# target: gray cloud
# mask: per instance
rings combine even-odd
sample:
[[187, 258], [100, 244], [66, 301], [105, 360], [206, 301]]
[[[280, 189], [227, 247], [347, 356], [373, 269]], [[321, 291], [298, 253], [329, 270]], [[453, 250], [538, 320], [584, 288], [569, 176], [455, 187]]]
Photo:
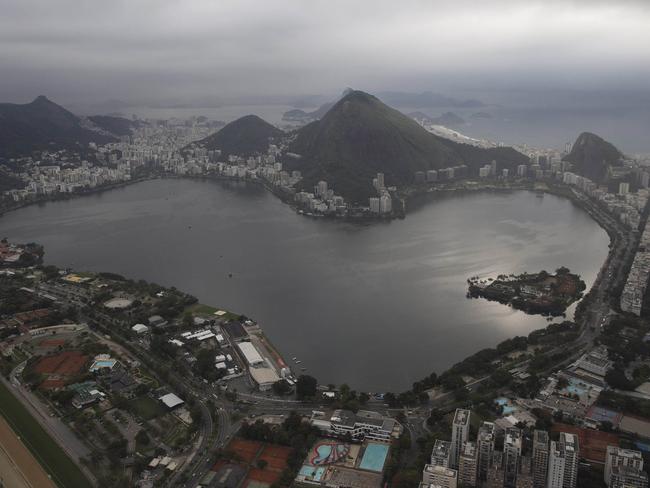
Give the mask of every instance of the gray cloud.
[[426, 1], [302, 1], [202, 0], [180, 1], [165, 0], [99, 1], [0, 0], [0, 100], [25, 101], [40, 93], [71, 103], [105, 99], [186, 101], [209, 97], [220, 99], [256, 95], [334, 94], [348, 85], [373, 91], [392, 89], [478, 93], [522, 89], [644, 89], [650, 69], [650, 8], [647, 1], [542, 1]]

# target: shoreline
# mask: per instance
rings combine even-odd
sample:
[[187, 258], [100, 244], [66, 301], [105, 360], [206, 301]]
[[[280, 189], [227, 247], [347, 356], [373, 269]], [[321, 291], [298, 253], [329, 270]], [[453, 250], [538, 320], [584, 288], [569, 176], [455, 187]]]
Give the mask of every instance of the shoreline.
[[[532, 182], [525, 182], [519, 185], [506, 187], [502, 185], [488, 184], [479, 184], [473, 185], [471, 180], [464, 182], [460, 188], [456, 186], [431, 190], [429, 189], [417, 191], [410, 195], [411, 200], [416, 200], [422, 196], [448, 195], [452, 193], [494, 192], [501, 193], [511, 193], [515, 191], [533, 191], [545, 193], [565, 198], [588, 213], [592, 219], [609, 235], [609, 250], [607, 256], [599, 268], [598, 273], [590, 288], [581, 299], [575, 302], [572, 315], [566, 318], [579, 324], [581, 328], [585, 326], [583, 318], [584, 314], [580, 307], [598, 286], [603, 277], [603, 272], [607, 267], [612, 257], [617, 252], [616, 243], [623, 241], [620, 229], [615, 229], [602, 214], [602, 209], [598, 209], [597, 203], [588, 199], [584, 200], [578, 197], [571, 188], [561, 186], [544, 184], [543, 186]], [[66, 200], [123, 187], [133, 184], [152, 180], [169, 178], [174, 179], [212, 180], [219, 181], [238, 181], [244, 183], [254, 183], [270, 191], [270, 188], [261, 181], [257, 180], [243, 180], [235, 178], [209, 177], [202, 176], [198, 177], [171, 175], [156, 175], [131, 181], [99, 188], [86, 192], [73, 194], [66, 198], [61, 198]], [[52, 199], [32, 202], [7, 210], [0, 215], [37, 203], [45, 203], [49, 201], [55, 201], [60, 199]], [[288, 364], [289, 362], [278, 348], [273, 346], [274, 350], [283, 361]], [[268, 342], [272, 344], [271, 340], [264, 334]], [[458, 362], [462, 361], [468, 358], [459, 358]], [[425, 201], [421, 205], [433, 202]], [[610, 216], [610, 220], [614, 220], [614, 216]], [[417, 204], [415, 208], [420, 208]], [[408, 207], [406, 213], [409, 213]]]

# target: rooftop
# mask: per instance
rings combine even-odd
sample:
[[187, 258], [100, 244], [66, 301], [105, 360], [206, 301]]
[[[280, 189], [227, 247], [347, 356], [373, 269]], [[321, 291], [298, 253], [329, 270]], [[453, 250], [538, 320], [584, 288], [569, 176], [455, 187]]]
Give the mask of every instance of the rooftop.
[[454, 416], [454, 420], [453, 421], [454, 425], [468, 425], [469, 423], [470, 416], [471, 412], [469, 410], [461, 409], [457, 409]]
[[159, 400], [169, 408], [173, 408], [180, 405], [184, 403], [184, 401], [176, 395], [173, 393], [169, 393], [159, 398]]

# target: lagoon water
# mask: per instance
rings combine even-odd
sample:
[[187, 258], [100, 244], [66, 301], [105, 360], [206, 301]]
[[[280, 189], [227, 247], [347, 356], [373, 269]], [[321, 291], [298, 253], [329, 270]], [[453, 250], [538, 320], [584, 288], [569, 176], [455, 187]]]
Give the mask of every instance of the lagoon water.
[[439, 196], [411, 211], [406, 219], [384, 223], [364, 224], [310, 219], [299, 215], [261, 188], [208, 181], [166, 179], [149, 181], [93, 195], [24, 208], [0, 218], [0, 234], [18, 242], [36, 241], [45, 245], [47, 263], [79, 270], [110, 271], [175, 287], [197, 296], [202, 302], [243, 313], [259, 321], [273, 343], [288, 360], [295, 355], [321, 383], [347, 383], [356, 388], [371, 391], [401, 391], [431, 371], [441, 371], [477, 350], [548, 325], [543, 317], [531, 316], [494, 302], [466, 298], [467, 277], [552, 270], [564, 265], [583, 276], [589, 288], [608, 252], [609, 236], [582, 210], [563, 198], [524, 191], [509, 193], [462, 193]]

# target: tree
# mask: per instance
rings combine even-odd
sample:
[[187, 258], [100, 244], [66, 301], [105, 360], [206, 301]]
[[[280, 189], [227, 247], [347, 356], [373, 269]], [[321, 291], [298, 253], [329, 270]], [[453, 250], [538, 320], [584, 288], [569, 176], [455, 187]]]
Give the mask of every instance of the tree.
[[625, 374], [622, 370], [615, 367], [611, 369], [606, 373], [605, 378], [606, 381], [609, 386], [615, 389], [626, 390], [633, 390], [635, 387], [633, 383], [627, 378]]
[[144, 429], [142, 429], [136, 434], [135, 439], [138, 444], [147, 445], [150, 443], [150, 439], [147, 433]]
[[283, 379], [278, 380], [280, 381], [275, 382], [272, 386], [273, 391], [276, 395], [281, 396], [288, 394], [291, 390], [291, 387], [287, 381]]
[[298, 398], [310, 398], [315, 396], [317, 391], [317, 381], [314, 377], [307, 375], [302, 375], [298, 377], [296, 384], [296, 394]]
[[444, 413], [439, 410], [435, 408], [433, 408], [429, 416], [426, 421], [428, 426], [433, 426], [444, 418]]

